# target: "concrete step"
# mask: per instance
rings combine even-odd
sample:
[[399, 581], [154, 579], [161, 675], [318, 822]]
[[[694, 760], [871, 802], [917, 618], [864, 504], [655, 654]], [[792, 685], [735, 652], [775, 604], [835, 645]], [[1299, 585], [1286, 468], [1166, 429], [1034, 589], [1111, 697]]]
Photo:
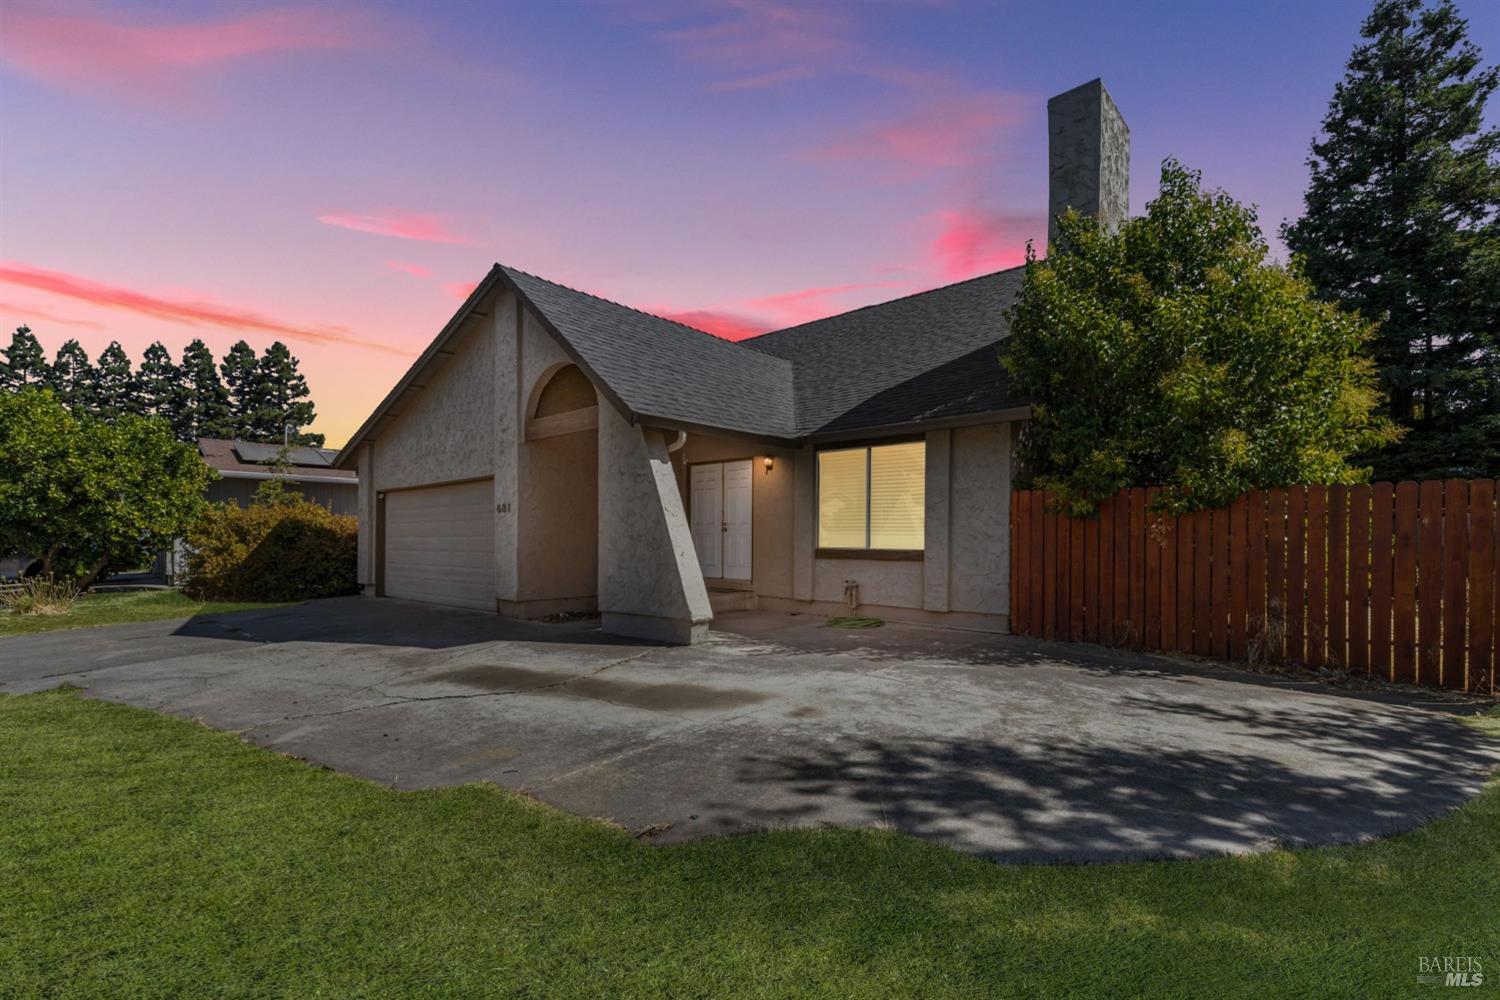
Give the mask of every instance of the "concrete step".
[[718, 590], [710, 589], [708, 594], [712, 609], [715, 615], [727, 612], [755, 610], [758, 605], [756, 594], [752, 591], [742, 590]]

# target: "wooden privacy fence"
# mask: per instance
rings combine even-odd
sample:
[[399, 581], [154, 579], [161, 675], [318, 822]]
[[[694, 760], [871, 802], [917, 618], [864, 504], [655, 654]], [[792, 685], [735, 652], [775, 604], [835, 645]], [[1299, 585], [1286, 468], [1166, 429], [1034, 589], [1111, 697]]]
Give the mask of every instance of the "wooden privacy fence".
[[1493, 693], [1500, 656], [1500, 628], [1496, 627], [1500, 541], [1495, 480], [1451, 480], [1343, 486], [1302, 486], [1247, 494], [1226, 509], [1176, 516], [1147, 512], [1156, 489], [1130, 488], [1106, 500], [1095, 517], [1073, 518], [1054, 511], [1041, 491], [1014, 492], [1011, 521], [1012, 630], [1019, 634], [1197, 654], [1214, 658], [1333, 667], [1387, 680]]

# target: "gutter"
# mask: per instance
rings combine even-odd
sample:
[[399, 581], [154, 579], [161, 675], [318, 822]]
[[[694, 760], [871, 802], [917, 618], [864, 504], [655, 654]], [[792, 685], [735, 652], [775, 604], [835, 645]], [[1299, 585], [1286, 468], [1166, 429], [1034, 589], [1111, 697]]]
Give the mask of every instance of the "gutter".
[[234, 470], [215, 470], [219, 476], [226, 479], [270, 480], [279, 479], [295, 482], [324, 483], [340, 484], [358, 487], [358, 477], [350, 477], [313, 476], [264, 472], [254, 472]]

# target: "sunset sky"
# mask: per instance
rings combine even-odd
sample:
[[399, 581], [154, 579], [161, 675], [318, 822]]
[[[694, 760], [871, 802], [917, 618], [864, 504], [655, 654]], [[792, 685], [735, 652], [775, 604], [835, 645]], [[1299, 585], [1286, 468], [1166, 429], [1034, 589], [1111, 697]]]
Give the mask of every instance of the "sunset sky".
[[[1363, 0], [1199, 0], [791, 3], [705, 2], [278, 4], [78, 4], [8, 0], [0, 5], [0, 323], [31, 325], [50, 355], [69, 336], [96, 355], [113, 338], [133, 356], [158, 338], [174, 351], [199, 336], [218, 353], [242, 337], [258, 348], [282, 338], [301, 359], [330, 445], [346, 440], [495, 260], [735, 338], [1018, 264], [1028, 238], [1045, 236], [1046, 97], [1101, 75], [1132, 128], [1133, 212], [1153, 196], [1160, 160], [1172, 154], [1260, 211], [1268, 232], [1299, 211], [1307, 149], [1369, 5]], [[1490, 63], [1500, 58], [1500, 3], [1459, 0]]]

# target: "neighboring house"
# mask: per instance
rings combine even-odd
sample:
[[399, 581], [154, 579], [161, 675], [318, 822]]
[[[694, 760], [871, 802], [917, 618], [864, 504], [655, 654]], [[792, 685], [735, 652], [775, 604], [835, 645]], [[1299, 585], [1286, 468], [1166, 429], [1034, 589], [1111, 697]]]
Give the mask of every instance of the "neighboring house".
[[[359, 507], [358, 472], [332, 467], [338, 450], [297, 446], [286, 449], [285, 460], [279, 467], [276, 463], [283, 449], [272, 444], [200, 437], [196, 446], [205, 463], [220, 476], [205, 489], [205, 498], [211, 502], [231, 502], [241, 507], [248, 507], [261, 484], [272, 479], [282, 479], [305, 500], [315, 502], [338, 514], [358, 515]], [[151, 571], [169, 582], [174, 582], [185, 561], [184, 543], [179, 539], [171, 549], [159, 555]]]
[[333, 466], [338, 450], [296, 446], [287, 449], [285, 465], [279, 469], [275, 464], [283, 448], [272, 444], [209, 438], [201, 438], [196, 445], [206, 464], [218, 472], [220, 478], [209, 485], [205, 494], [210, 502], [233, 502], [242, 507], [248, 506], [261, 483], [274, 478], [283, 479], [305, 499], [320, 504], [337, 514], [358, 514], [358, 472]]
[[[759, 607], [825, 613], [856, 610], [885, 617], [1004, 630], [1009, 618], [1009, 509], [1016, 428], [1029, 416], [1028, 401], [1011, 387], [996, 354], [1024, 272], [1014, 268], [736, 343], [497, 264], [345, 447], [334, 464], [359, 472], [359, 578], [366, 593], [483, 609], [524, 617], [597, 609], [608, 632], [685, 643], [703, 638], [716, 607]], [[1128, 130], [1101, 83], [1095, 80], [1049, 101], [1050, 215], [1072, 206], [1116, 225], [1128, 211]]]

